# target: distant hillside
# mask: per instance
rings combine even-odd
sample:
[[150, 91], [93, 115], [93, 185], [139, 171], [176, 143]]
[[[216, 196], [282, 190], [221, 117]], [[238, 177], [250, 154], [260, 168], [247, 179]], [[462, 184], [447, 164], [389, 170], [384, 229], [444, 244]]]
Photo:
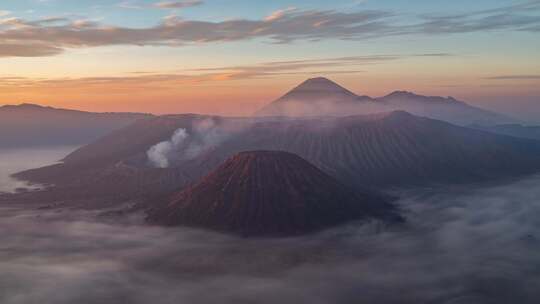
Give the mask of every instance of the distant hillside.
[[8, 105], [0, 107], [0, 148], [13, 148], [58, 145], [81, 145], [89, 143], [110, 132], [128, 125], [140, 119], [152, 117], [148, 114], [128, 113], [95, 113], [46, 107], [32, 104], [22, 104], [20, 105]]
[[417, 115], [450, 122], [461, 125], [465, 125], [473, 123], [488, 125], [513, 122], [514, 120], [501, 114], [475, 107], [451, 97], [427, 96], [419, 95], [411, 92], [403, 91], [397, 91], [383, 97], [377, 98], [376, 101], [393, 110], [403, 110]]
[[167, 200], [151, 209], [149, 218], [150, 222], [171, 226], [181, 225], [198, 227], [239, 234], [243, 236], [283, 236], [303, 234], [346, 222], [351, 220], [377, 218], [397, 218], [393, 213], [393, 208], [382, 197], [374, 193], [356, 192], [345, 186], [296, 155], [290, 153], [274, 151], [254, 151], [240, 153], [232, 157], [196, 184], [174, 195], [172, 200]]
[[320, 77], [307, 80], [280, 98], [264, 107], [255, 113], [256, 116], [289, 116], [293, 117], [312, 116], [348, 116], [358, 114], [366, 114], [399, 110], [406, 111], [416, 115], [442, 120], [461, 125], [476, 123], [489, 125], [513, 122], [513, 119], [497, 113], [474, 107], [450, 97], [424, 96], [404, 91], [397, 91], [384, 97], [376, 98], [365, 96], [359, 96], [328, 79]]

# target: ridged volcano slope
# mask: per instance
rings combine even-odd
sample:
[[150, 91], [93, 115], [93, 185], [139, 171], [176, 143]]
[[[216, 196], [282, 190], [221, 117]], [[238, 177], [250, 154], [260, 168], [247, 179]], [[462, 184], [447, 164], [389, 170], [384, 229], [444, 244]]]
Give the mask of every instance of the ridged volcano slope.
[[471, 129], [456, 126], [440, 121], [415, 116], [405, 112], [397, 112], [330, 119], [320, 119], [297, 121], [260, 123], [253, 126], [240, 135], [229, 140], [213, 151], [200, 163], [215, 165], [237, 152], [257, 149], [287, 151], [299, 155], [342, 182], [356, 186], [387, 186], [416, 185], [430, 183], [457, 183], [486, 180], [517, 176], [540, 171], [540, 142], [492, 134]]
[[281, 236], [302, 234], [360, 218], [381, 217], [391, 214], [392, 207], [379, 196], [371, 193], [356, 193], [298, 156], [287, 152], [267, 151], [242, 152], [229, 159], [216, 170], [205, 177], [197, 184], [177, 194], [170, 203], [150, 211], [149, 221], [165, 225], [181, 225], [198, 227], [239, 234], [245, 236]]

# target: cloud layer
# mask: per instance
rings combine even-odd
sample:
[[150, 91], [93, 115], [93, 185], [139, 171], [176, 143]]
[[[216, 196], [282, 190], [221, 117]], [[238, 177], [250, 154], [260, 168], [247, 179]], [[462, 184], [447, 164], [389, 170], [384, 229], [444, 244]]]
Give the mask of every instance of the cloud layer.
[[156, 7], [166, 9], [175, 9], [191, 7], [198, 6], [203, 4], [203, 1], [199, 0], [186, 0], [182, 1], [167, 1], [157, 2], [155, 5]]
[[455, 55], [447, 53], [433, 53], [429, 54], [397, 54], [375, 55], [328, 58], [271, 62], [266, 62], [250, 65], [226, 66], [211, 68], [205, 68], [168, 73], [148, 72], [136, 72], [123, 76], [103, 77], [66, 78], [48, 79], [0, 76], [0, 88], [8, 89], [65, 88], [73, 88], [86, 89], [94, 87], [113, 86], [118, 89], [126, 88], [130, 90], [143, 89], [151, 86], [163, 88], [170, 87], [175, 87], [181, 84], [194, 84], [208, 82], [259, 78], [284, 75], [326, 75], [363, 73], [362, 67], [385, 62], [409, 59], [416, 57], [447, 57]]
[[138, 218], [121, 220], [115, 217], [96, 217], [88, 212], [24, 211], [3, 206], [0, 215], [0, 302], [5, 304], [122, 303], [195, 303], [356, 303], [450, 303], [454, 304], [477, 303], [536, 303], [540, 297], [540, 260], [540, 223], [537, 218], [540, 211], [540, 176], [517, 182], [488, 188], [429, 191], [409, 193], [400, 202], [406, 212], [408, 223], [403, 227], [383, 227], [375, 223], [364, 225], [354, 224], [312, 236], [286, 239], [249, 240], [189, 229], [168, 229], [140, 226]]
[[[538, 32], [540, 28], [540, 1], [529, 1], [525, 3], [495, 9], [472, 12], [464, 14], [419, 16], [415, 22], [403, 22], [399, 14], [381, 10], [367, 10], [352, 12], [346, 12], [331, 10], [304, 10], [293, 8], [277, 11], [260, 20], [248, 19], [236, 19], [220, 21], [205, 21], [182, 19], [175, 16], [169, 16], [156, 26], [143, 28], [131, 28], [104, 24], [86, 20], [71, 20], [63, 18], [51, 18], [32, 21], [14, 17], [0, 19], [0, 57], [27, 56], [49, 56], [58, 54], [67, 49], [119, 45], [148, 46], [168, 46], [177, 47], [201, 43], [212, 43], [251, 40], [258, 39], [274, 43], [287, 43], [297, 41], [314, 41], [330, 39], [352, 40], [373, 39], [383, 37], [406, 35], [436, 35], [490, 31], [515, 31]], [[162, 8], [179, 8], [200, 5], [200, 0], [159, 2], [155, 5]]]

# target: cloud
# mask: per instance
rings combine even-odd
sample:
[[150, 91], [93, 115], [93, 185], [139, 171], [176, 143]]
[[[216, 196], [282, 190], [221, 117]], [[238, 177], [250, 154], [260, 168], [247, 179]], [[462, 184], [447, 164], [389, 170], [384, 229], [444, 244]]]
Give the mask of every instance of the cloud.
[[[119, 45], [146, 46], [164, 46], [177, 47], [205, 43], [218, 43], [259, 39], [265, 41], [275, 43], [287, 43], [297, 41], [315, 41], [332, 39], [351, 40], [378, 39], [376, 38], [409, 35], [437, 35], [499, 30], [536, 32], [540, 26], [540, 17], [538, 13], [540, 6], [536, 0], [524, 4], [454, 15], [421, 15], [417, 21], [405, 23], [399, 21], [400, 14], [381, 10], [364, 10], [353, 12], [345, 12], [333, 10], [301, 10], [293, 7], [276, 11], [261, 19], [236, 19], [220, 21], [205, 21], [182, 19], [173, 16], [165, 17], [159, 25], [143, 28], [132, 28], [94, 23], [92, 27], [82, 28], [67, 20], [57, 20], [53, 23], [43, 20], [25, 20], [18, 18], [10, 18], [0, 19], [0, 44], [24, 44], [28, 43], [46, 48], [64, 49]], [[157, 8], [178, 8], [199, 5], [202, 1], [171, 1], [156, 3]], [[133, 2], [124, 2], [120, 4], [134, 8], [140, 5]]]
[[[386, 13], [374, 11], [355, 13], [342, 13], [330, 11], [295, 11], [286, 13], [282, 17], [272, 20], [250, 20], [242, 19], [217, 22], [185, 20], [174, 17], [165, 18], [161, 24], [148, 28], [127, 28], [96, 24], [92, 27], [80, 28], [73, 23], [55, 24], [49, 24], [44, 20], [29, 21], [17, 18], [0, 20], [0, 44], [10, 43], [42, 45], [47, 48], [53, 48], [66, 49], [116, 45], [159, 46], [180, 46], [198, 43], [225, 42], [264, 38], [270, 41], [283, 43], [289, 41], [298, 40], [319, 39], [332, 37], [343, 38], [349, 37], [372, 36], [387, 31], [382, 27], [377, 25], [376, 21], [388, 15]], [[324, 26], [315, 26], [324, 21]]]
[[142, 9], [147, 8], [170, 9], [179, 9], [193, 7], [202, 5], [205, 2], [201, 0], [195, 0], [173, 1], [164, 1], [158, 2], [151, 4], [147, 4], [140, 1], [134, 0], [126, 0], [117, 4], [118, 7], [128, 9]]
[[202, 304], [213, 303], [315, 303], [371, 303], [375, 304], [442, 303], [537, 303], [540, 293], [540, 262], [539, 186], [540, 178], [533, 177], [514, 183], [498, 186], [475, 188], [418, 190], [405, 193], [399, 203], [404, 208], [408, 221], [404, 226], [387, 227], [375, 222], [362, 225], [355, 223], [314, 235], [282, 239], [244, 239], [193, 229], [142, 226], [140, 216], [127, 217], [107, 216], [91, 211], [22, 210], [3, 204], [0, 214], [0, 303], [7, 304], [38, 303], [46, 304], [149, 303], [161, 304], [184, 303]]
[[540, 10], [540, 1], [534, 0], [496, 8], [492, 9], [473, 11], [461, 14], [451, 14], [439, 15], [437, 14], [420, 16], [425, 22], [411, 27], [411, 31], [427, 34], [444, 34], [467, 33], [483, 31], [493, 31], [497, 30], [501, 31], [526, 31], [535, 32], [534, 28], [540, 26], [540, 17], [538, 13]]
[[[169, 86], [176, 87], [180, 84], [192, 84], [221, 81], [230, 81], [244, 79], [253, 79], [283, 75], [299, 75], [314, 76], [340, 74], [354, 74], [363, 72], [360, 68], [369, 65], [392, 61], [403, 60], [420, 56], [443, 57], [454, 55], [445, 53], [434, 53], [432, 54], [378, 55], [356, 56], [299, 60], [266, 62], [250, 65], [227, 66], [189, 70], [176, 73], [162, 73], [139, 71], [124, 76], [44, 79], [37, 79], [21, 77], [0, 77], [0, 88], [19, 88], [23, 89], [34, 88], [88, 88], [114, 85], [117, 89], [124, 88], [129, 90], [140, 89], [146, 89], [151, 86], [162, 88]], [[29, 52], [35, 52], [35, 49], [29, 48]]]
[[291, 7], [289, 8], [281, 10], [278, 10], [272, 13], [263, 19], [266, 21], [272, 21], [280, 19], [284, 17], [287, 13], [295, 11], [296, 9], [295, 7]]
[[[320, 59], [296, 60], [288, 61], [269, 62], [252, 65], [228, 66], [220, 67], [196, 69], [192, 71], [203, 72], [213, 72], [230, 73], [236, 77], [249, 78], [265, 76], [280, 75], [284, 73], [289, 73], [293, 71], [299, 71], [307, 74], [314, 73], [309, 69], [318, 68], [331, 68], [336, 70], [332, 70], [325, 71], [329, 74], [342, 71], [338, 68], [346, 67], [350, 67], [367, 65], [407, 58], [407, 55], [369, 55], [367, 56], [359, 56], [343, 57]], [[360, 72], [356, 70], [350, 72]]]
[[154, 6], [159, 8], [166, 9], [176, 9], [192, 7], [202, 5], [204, 2], [201, 0], [184, 0], [182, 1], [164, 1], [155, 3]]
[[127, 0], [125, 1], [123, 1], [117, 4], [118, 7], [126, 9], [142, 9], [146, 6], [137, 1], [133, 1]]
[[65, 51], [61, 48], [49, 45], [44, 45], [40, 43], [34, 44], [16, 44], [2, 43], [0, 46], [0, 58], [3, 57], [40, 57], [57, 55]]
[[538, 80], [540, 79], [540, 75], [500, 75], [502, 76], [499, 76], [487, 77], [483, 79], [494, 80]]
[[0, 10], [0, 17], [3, 17], [11, 14], [11, 12], [6, 10]]

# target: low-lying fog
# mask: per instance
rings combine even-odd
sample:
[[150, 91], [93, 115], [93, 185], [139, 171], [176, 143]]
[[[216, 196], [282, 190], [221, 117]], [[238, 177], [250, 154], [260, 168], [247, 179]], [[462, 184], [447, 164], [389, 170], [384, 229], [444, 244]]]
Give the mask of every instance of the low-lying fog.
[[4, 207], [0, 212], [0, 304], [145, 303], [356, 303], [537, 303], [540, 296], [540, 176], [506, 185], [440, 193], [410, 194], [399, 202], [406, 210], [408, 222], [405, 226], [383, 229], [378, 225], [351, 225], [308, 237], [284, 239], [250, 240], [182, 228], [172, 229], [141, 226], [139, 218], [134, 217], [119, 223], [117, 219], [70, 211], [25, 211]]
[[53, 147], [30, 148], [8, 149], [0, 149], [0, 192], [12, 192], [19, 188], [35, 188], [24, 182], [16, 180], [10, 177], [10, 175], [24, 170], [40, 167], [54, 163], [60, 160], [78, 147], [73, 146], [51, 146]]

